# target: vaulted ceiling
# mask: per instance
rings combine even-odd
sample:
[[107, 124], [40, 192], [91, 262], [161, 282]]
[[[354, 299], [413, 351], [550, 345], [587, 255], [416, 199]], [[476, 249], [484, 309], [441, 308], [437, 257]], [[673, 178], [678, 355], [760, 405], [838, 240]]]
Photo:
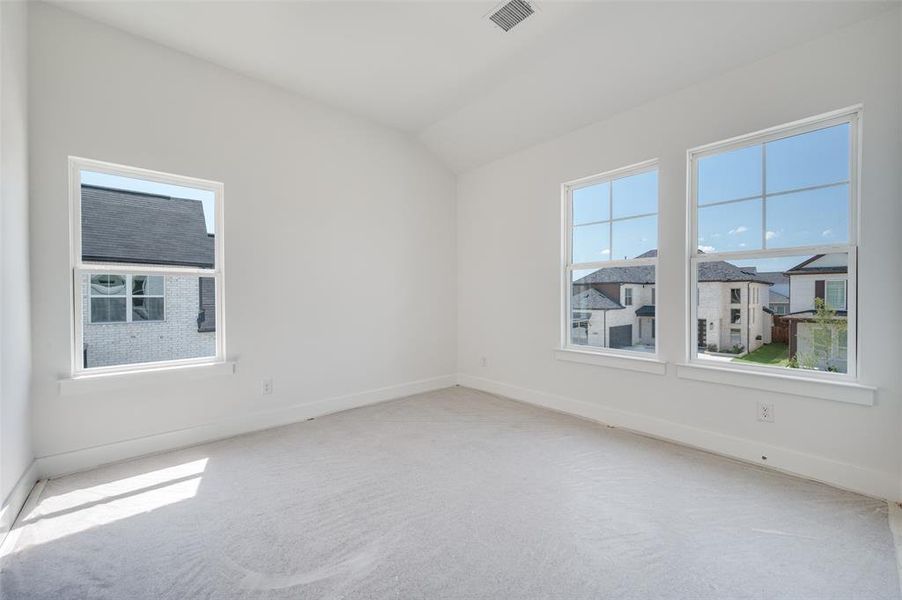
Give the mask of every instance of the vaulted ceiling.
[[890, 2], [595, 2], [537, 1], [537, 12], [507, 34], [486, 19], [497, 3], [476, 1], [252, 2], [194, 1], [186, 2], [60, 2], [63, 7], [99, 21], [417, 136], [454, 171], [463, 171], [725, 71], [746, 64], [888, 9]]

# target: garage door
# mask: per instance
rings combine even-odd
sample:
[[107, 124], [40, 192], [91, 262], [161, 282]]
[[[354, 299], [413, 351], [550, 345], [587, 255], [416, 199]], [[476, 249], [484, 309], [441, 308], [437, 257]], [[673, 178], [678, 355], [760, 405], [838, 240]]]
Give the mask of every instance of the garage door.
[[627, 347], [632, 345], [632, 325], [622, 325], [624, 326], [611, 327], [609, 331], [609, 346], [613, 348], [618, 348]]

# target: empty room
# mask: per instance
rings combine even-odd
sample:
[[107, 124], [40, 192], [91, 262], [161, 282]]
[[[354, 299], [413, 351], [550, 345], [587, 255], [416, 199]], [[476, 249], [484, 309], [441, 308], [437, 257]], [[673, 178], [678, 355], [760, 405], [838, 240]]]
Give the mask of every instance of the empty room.
[[894, 1], [281, 0], [0, 0], [0, 599], [5, 600], [148, 599], [902, 600], [902, 266], [902, 3]]

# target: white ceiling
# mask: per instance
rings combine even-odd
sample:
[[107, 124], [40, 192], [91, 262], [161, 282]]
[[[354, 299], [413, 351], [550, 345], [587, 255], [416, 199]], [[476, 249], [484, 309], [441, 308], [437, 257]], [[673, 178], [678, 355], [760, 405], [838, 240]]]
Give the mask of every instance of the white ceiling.
[[59, 3], [75, 12], [420, 137], [424, 143], [456, 171], [465, 170], [786, 48], [887, 9], [890, 2], [574, 2], [546, 0], [537, 2], [538, 13], [507, 34], [485, 19], [497, 3], [424, 1], [368, 2], [271, 2], [213, 1], [131, 2], [105, 1]]

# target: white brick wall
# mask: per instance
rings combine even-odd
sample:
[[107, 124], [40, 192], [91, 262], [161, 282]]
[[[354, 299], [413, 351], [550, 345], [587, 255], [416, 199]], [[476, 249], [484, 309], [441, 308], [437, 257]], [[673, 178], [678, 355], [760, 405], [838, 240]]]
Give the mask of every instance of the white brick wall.
[[[765, 343], [770, 337], [769, 331], [765, 334], [765, 328], [769, 325], [762, 308], [767, 304], [769, 296], [768, 285], [743, 282], [700, 282], [699, 286], [698, 309], [698, 319], [706, 320], [707, 333], [706, 345], [716, 344], [720, 352], [732, 349], [731, 329], [739, 329], [741, 343], [748, 351], [753, 351]], [[740, 322], [735, 325], [730, 322], [730, 308], [740, 308]], [[739, 304], [731, 304], [731, 287], [740, 289], [741, 300]], [[758, 303], [754, 303], [756, 289]], [[750, 292], [752, 303], [747, 303]], [[760, 335], [762, 340], [755, 339]]]
[[84, 310], [83, 338], [87, 349], [86, 367], [94, 367], [202, 357], [215, 355], [215, 332], [197, 332], [197, 318], [199, 310], [198, 288], [199, 280], [194, 276], [166, 276], [165, 281], [165, 320], [156, 322], [109, 323], [90, 324], [90, 306], [88, 280], [87, 275], [82, 282], [82, 294]]
[[[588, 345], [601, 347], [606, 345], [608, 335], [605, 334], [605, 327], [610, 328], [625, 325], [632, 325], [633, 344], [644, 343], [650, 345], [654, 341], [650, 336], [650, 325], [643, 325], [643, 333], [647, 333], [644, 339], [640, 339], [639, 319], [635, 315], [636, 310], [642, 306], [652, 304], [652, 285], [639, 285], [623, 284], [620, 290], [620, 303], [624, 305], [624, 309], [604, 311], [599, 310], [579, 311], [591, 313], [588, 334]], [[632, 288], [632, 306], [625, 306], [625, 288]], [[643, 319], [649, 323], [651, 319]]]

